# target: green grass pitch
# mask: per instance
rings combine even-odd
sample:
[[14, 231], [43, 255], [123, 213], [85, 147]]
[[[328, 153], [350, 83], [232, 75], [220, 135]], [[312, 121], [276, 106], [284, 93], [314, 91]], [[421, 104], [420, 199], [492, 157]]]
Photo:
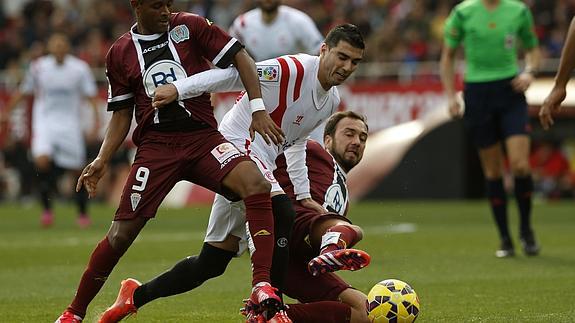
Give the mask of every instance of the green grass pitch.
[[[575, 322], [575, 205], [571, 202], [534, 205], [534, 220], [537, 236], [542, 244], [542, 255], [528, 259], [520, 252], [519, 243], [515, 238], [517, 256], [512, 259], [496, 259], [493, 254], [498, 243], [494, 224], [485, 201], [447, 202], [423, 201], [388, 201], [381, 203], [359, 203], [352, 206], [350, 216], [353, 221], [364, 228], [366, 236], [358, 246], [372, 255], [372, 264], [359, 272], [345, 272], [341, 275], [357, 288], [366, 292], [378, 281], [388, 278], [401, 279], [411, 284], [418, 293], [421, 303], [420, 322]], [[74, 220], [74, 207], [57, 205], [55, 225], [49, 229], [40, 228], [37, 207], [25, 208], [13, 205], [0, 205], [0, 322], [53, 322], [71, 300], [90, 253], [105, 233], [110, 223], [114, 208], [96, 205], [91, 206], [94, 225], [86, 230], [77, 229]], [[207, 221], [208, 208], [200, 207], [176, 210], [161, 209], [156, 219], [151, 221], [121, 261], [89, 308], [85, 323], [96, 322], [99, 314], [114, 301], [121, 279], [131, 276], [144, 282], [167, 269], [181, 258], [195, 253], [200, 249]], [[156, 301], [143, 307], [132, 322], [243, 322], [238, 312], [242, 299], [248, 296], [250, 288], [250, 269], [248, 259], [245, 255], [232, 262], [223, 276], [209, 281], [190, 293]], [[510, 205], [510, 223], [516, 239], [518, 225], [515, 207]]]

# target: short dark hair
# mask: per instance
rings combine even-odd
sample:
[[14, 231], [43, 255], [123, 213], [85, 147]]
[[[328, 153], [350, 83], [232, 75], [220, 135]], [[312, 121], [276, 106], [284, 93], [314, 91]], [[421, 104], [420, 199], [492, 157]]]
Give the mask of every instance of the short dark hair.
[[352, 111], [343, 111], [341, 112], [337, 112], [330, 117], [327, 121], [324, 129], [324, 133], [323, 137], [329, 136], [333, 138], [335, 136], [335, 132], [338, 124], [341, 120], [345, 118], [349, 118], [353, 119], [360, 120], [365, 124], [366, 130], [370, 131], [365, 116]]
[[350, 44], [356, 48], [365, 49], [364, 39], [358, 27], [352, 24], [346, 23], [337, 26], [331, 29], [325, 39], [325, 43], [330, 47], [336, 47], [340, 41], [344, 41]]

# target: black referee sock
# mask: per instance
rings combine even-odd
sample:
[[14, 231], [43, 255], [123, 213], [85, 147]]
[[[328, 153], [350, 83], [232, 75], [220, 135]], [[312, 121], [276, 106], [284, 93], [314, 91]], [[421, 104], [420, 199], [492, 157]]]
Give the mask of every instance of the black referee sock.
[[138, 308], [149, 302], [161, 297], [166, 297], [186, 292], [191, 290], [199, 286], [204, 282], [209, 279], [223, 274], [228, 264], [236, 253], [214, 247], [205, 242], [199, 255], [187, 257], [179, 262], [171, 269], [165, 272], [159, 276], [137, 288], [134, 293], [134, 305]]
[[276, 241], [274, 245], [274, 249], [272, 261], [272, 266], [270, 276], [272, 285], [281, 291], [284, 286], [284, 282], [287, 271], [289, 260], [289, 243], [291, 232], [296, 214], [291, 201], [286, 194], [282, 194], [272, 197], [272, 207], [274, 219], [274, 233]]
[[44, 210], [51, 210], [52, 208], [51, 194], [54, 186], [54, 179], [53, 172], [49, 169], [47, 170], [37, 170], [38, 186], [39, 191], [40, 195], [40, 199]]
[[506, 193], [504, 189], [503, 182], [501, 178], [493, 180], [487, 180], [487, 195], [492, 211], [493, 215], [499, 231], [500, 238], [503, 240], [509, 240], [510, 236], [508, 227], [507, 210], [507, 198]]
[[532, 201], [533, 181], [531, 175], [519, 177], [520, 176], [515, 177], [515, 181], [514, 192], [519, 212], [520, 218], [520, 229], [521, 235], [530, 235], [532, 231], [531, 228], [531, 215]]

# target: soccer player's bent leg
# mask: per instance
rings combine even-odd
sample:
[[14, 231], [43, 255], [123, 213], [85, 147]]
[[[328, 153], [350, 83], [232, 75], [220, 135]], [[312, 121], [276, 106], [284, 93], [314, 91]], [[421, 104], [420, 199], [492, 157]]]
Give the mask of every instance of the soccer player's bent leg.
[[281, 298], [276, 294], [277, 290], [270, 285], [270, 274], [274, 244], [274, 225], [270, 195], [271, 185], [263, 176], [255, 164], [249, 160], [240, 163], [223, 178], [223, 185], [238, 194], [244, 201], [246, 209], [246, 225], [253, 271], [251, 301], [260, 307], [267, 314], [265, 318], [269, 318], [282, 308]]
[[68, 317], [72, 317], [76, 316], [82, 318], [85, 316], [87, 308], [89, 304], [97, 294], [119, 260], [137, 236], [146, 223], [147, 219], [143, 218], [135, 218], [131, 220], [119, 221], [113, 222], [105, 238], [101, 240], [91, 255], [88, 265], [82, 276], [75, 296], [72, 302], [56, 322], [75, 322], [64, 318]]
[[189, 291], [199, 286], [207, 280], [222, 275], [233, 257], [237, 252], [237, 243], [238, 239], [236, 237], [235, 244], [236, 246], [235, 251], [222, 249], [212, 245], [211, 243], [204, 243], [203, 247], [199, 255], [190, 256], [180, 261], [172, 268], [145, 284], [141, 284], [133, 279], [127, 279], [123, 281], [115, 303], [105, 311], [99, 321], [101, 323], [115, 323], [132, 314], [136, 313], [139, 308], [148, 303], [158, 298], [171, 296]]
[[370, 262], [370, 256], [364, 251], [350, 248], [362, 239], [363, 233], [359, 226], [352, 225], [342, 220], [332, 218], [316, 223], [312, 229], [311, 239], [314, 246], [320, 245], [320, 254], [308, 262], [308, 269], [312, 275], [316, 276], [323, 273], [341, 270], [358, 270], [367, 266]]

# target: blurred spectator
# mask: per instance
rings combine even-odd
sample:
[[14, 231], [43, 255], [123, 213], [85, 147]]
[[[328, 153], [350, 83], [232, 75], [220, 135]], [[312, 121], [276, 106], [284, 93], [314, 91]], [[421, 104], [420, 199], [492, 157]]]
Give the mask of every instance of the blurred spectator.
[[[86, 151], [82, 126], [83, 116], [80, 109], [84, 107], [84, 99], [88, 99], [95, 111], [94, 115], [98, 117], [96, 98], [97, 88], [91, 72], [86, 63], [69, 54], [70, 44], [67, 35], [55, 33], [48, 38], [48, 55], [43, 56], [31, 63], [24, 80], [18, 90], [14, 91], [5, 108], [0, 111], [0, 125], [5, 128], [13, 110], [20, 102], [29, 97], [34, 97], [32, 131], [32, 152], [43, 211], [41, 219], [42, 226], [49, 226], [53, 223], [52, 201], [57, 190], [57, 179], [60, 172], [73, 173], [77, 179], [86, 160]], [[75, 195], [79, 210], [78, 224], [85, 228], [90, 222], [87, 213], [87, 195], [85, 191], [79, 191]], [[96, 139], [99, 126], [97, 118], [89, 138]]]
[[530, 157], [530, 163], [534, 180], [534, 191], [543, 197], [551, 199], [556, 199], [562, 197], [570, 196], [571, 178], [569, 162], [561, 150], [558, 142], [542, 141], [535, 144]]

